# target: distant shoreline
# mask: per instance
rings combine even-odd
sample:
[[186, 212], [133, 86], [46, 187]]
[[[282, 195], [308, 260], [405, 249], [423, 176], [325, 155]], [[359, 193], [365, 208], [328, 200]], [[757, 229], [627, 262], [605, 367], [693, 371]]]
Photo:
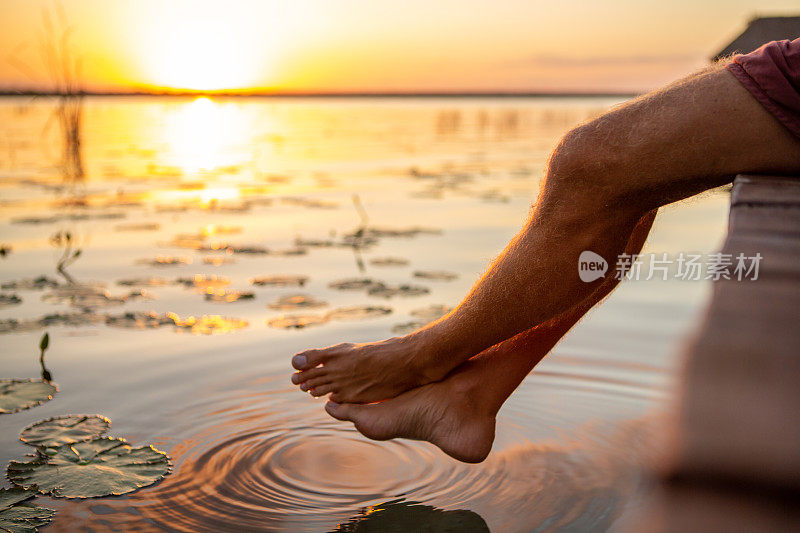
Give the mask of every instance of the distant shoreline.
[[[197, 92], [193, 91], [177, 92], [146, 92], [142, 91], [124, 92], [113, 92], [88, 91], [80, 93], [80, 96], [119, 97], [233, 97], [256, 98], [518, 98], [541, 97], [545, 98], [556, 97], [633, 97], [639, 94], [634, 92], [281, 92], [259, 93], [224, 92]], [[22, 90], [14, 91], [0, 91], [0, 97], [26, 96], [41, 97], [68, 96], [57, 92]]]

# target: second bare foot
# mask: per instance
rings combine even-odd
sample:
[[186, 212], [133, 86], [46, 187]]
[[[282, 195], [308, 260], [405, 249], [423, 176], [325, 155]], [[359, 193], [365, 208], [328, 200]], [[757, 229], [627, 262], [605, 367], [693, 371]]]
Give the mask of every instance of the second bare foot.
[[459, 361], [446, 365], [443, 359], [435, 356], [419, 334], [415, 333], [404, 337], [391, 338], [380, 342], [359, 344], [345, 343], [322, 349], [309, 350], [296, 354], [292, 360], [293, 367], [299, 371], [292, 376], [292, 382], [315, 396], [331, 395], [331, 399], [337, 402], [358, 403], [369, 403], [392, 398], [408, 390], [443, 378]]

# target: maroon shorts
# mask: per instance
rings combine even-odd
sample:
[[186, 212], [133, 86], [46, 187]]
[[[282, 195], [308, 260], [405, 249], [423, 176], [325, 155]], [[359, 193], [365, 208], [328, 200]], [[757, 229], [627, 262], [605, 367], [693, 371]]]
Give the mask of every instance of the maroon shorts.
[[775, 41], [765, 44], [755, 51], [745, 55], [735, 55], [727, 68], [762, 105], [796, 136], [800, 139], [800, 38], [791, 41], [787, 40]]

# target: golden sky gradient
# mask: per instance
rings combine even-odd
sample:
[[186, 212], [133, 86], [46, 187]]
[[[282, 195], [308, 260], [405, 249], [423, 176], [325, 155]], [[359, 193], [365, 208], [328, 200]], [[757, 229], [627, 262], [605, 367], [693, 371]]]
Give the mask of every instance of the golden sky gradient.
[[[704, 64], [710, 56], [740, 32], [753, 15], [797, 14], [800, 6], [795, 0], [282, 0], [62, 0], [71, 28], [71, 50], [80, 58], [85, 88], [97, 90], [161, 89], [302, 91], [307, 92], [372, 91], [638, 91], [655, 87]], [[0, 88], [23, 87], [47, 88], [50, 84], [39, 56], [43, 9], [55, 12], [53, 0], [0, 0]]]

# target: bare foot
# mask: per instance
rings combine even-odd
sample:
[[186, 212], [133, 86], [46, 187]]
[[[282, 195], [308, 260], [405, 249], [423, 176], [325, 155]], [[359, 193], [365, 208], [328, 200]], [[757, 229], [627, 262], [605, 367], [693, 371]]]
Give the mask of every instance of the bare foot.
[[386, 440], [394, 438], [405, 438], [430, 442], [452, 457], [462, 462], [475, 463], [483, 461], [490, 452], [495, 434], [495, 418], [497, 410], [490, 406], [491, 402], [480, 401], [473, 372], [459, 370], [445, 380], [413, 389], [389, 400], [366, 405], [328, 401], [325, 408], [330, 415], [340, 420], [353, 422], [357, 430], [369, 439]]
[[292, 360], [293, 367], [299, 371], [292, 376], [291, 381], [316, 397], [332, 393], [331, 399], [337, 402], [360, 403], [369, 403], [392, 398], [406, 391], [441, 379], [462, 361], [458, 360], [447, 363], [446, 358], [436, 356], [418, 332], [404, 337], [397, 337], [378, 342], [358, 344], [345, 343], [322, 349], [309, 350], [296, 354]]

